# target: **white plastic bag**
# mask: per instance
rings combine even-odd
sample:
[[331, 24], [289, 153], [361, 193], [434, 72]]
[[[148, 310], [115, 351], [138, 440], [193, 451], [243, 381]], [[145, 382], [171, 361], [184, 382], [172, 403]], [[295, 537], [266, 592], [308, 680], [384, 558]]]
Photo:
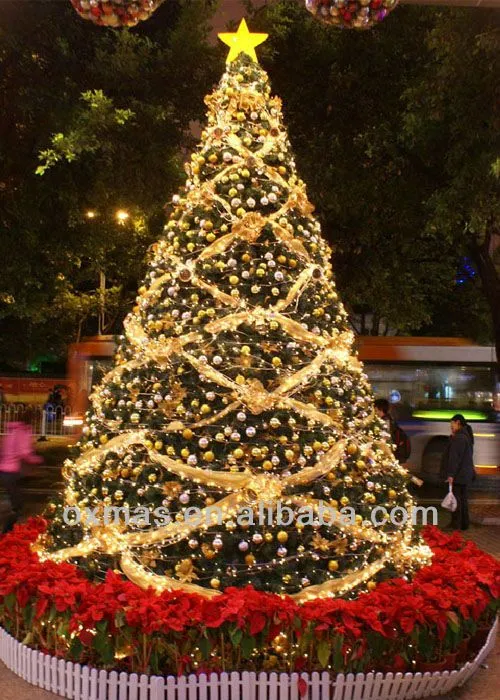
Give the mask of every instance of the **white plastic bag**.
[[457, 507], [457, 502], [456, 498], [453, 493], [452, 489], [452, 485], [450, 482], [449, 487], [449, 491], [446, 495], [441, 504], [442, 507], [452, 512], [456, 511]]

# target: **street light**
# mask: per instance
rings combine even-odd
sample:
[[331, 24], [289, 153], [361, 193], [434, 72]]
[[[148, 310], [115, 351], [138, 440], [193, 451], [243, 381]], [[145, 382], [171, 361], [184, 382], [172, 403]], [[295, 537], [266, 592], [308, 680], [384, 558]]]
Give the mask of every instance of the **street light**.
[[119, 224], [124, 224], [127, 219], [129, 218], [129, 213], [126, 211], [121, 209], [116, 212], [116, 218]]
[[87, 213], [85, 214], [88, 219], [92, 219], [96, 217], [96, 212], [93, 210], [89, 210], [85, 212]]

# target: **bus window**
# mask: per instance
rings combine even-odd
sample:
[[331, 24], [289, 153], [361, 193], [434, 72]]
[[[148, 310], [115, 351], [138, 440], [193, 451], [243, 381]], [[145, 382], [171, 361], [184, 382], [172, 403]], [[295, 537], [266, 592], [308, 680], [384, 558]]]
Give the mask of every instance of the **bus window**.
[[495, 407], [495, 379], [492, 366], [470, 365], [409, 365], [376, 364], [366, 363], [366, 370], [376, 396], [388, 397], [394, 407], [394, 412], [398, 419], [403, 420], [413, 417], [431, 420], [449, 420], [454, 413], [461, 413], [470, 421], [482, 421], [494, 419]]

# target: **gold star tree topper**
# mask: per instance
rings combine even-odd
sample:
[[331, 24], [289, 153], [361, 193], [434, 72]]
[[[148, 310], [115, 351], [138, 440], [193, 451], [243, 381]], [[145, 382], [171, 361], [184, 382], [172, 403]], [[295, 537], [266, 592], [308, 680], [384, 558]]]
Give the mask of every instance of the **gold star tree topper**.
[[221, 41], [230, 47], [230, 50], [225, 63], [229, 63], [237, 58], [240, 53], [245, 53], [257, 62], [255, 47], [267, 40], [268, 34], [262, 33], [250, 33], [248, 27], [244, 18], [240, 22], [237, 32], [233, 33], [219, 33], [218, 36]]

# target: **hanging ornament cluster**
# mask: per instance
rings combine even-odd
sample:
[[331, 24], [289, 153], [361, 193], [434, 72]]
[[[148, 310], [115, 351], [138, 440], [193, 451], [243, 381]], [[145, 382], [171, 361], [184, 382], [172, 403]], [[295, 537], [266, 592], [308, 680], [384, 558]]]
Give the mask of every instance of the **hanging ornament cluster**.
[[305, 0], [306, 9], [318, 19], [326, 23], [346, 28], [367, 29], [372, 27], [382, 21], [398, 4], [399, 0]]
[[89, 20], [98, 25], [112, 27], [129, 27], [134, 26], [139, 22], [147, 19], [153, 14], [164, 0], [71, 0], [72, 5], [80, 16], [84, 19]]

